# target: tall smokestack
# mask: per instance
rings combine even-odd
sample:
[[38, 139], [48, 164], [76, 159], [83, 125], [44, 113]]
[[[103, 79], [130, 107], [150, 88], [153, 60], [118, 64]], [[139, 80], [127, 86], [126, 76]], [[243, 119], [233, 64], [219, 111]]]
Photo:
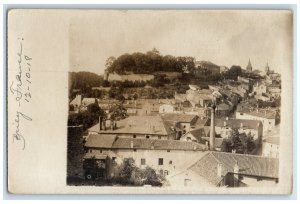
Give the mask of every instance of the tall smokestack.
[[99, 121], [100, 131], [102, 130], [102, 125], [103, 121], [102, 123], [103, 119], [100, 115], [99, 117]]
[[210, 150], [213, 151], [214, 151], [215, 147], [215, 112], [216, 106], [214, 103], [211, 110], [211, 120], [210, 135]]

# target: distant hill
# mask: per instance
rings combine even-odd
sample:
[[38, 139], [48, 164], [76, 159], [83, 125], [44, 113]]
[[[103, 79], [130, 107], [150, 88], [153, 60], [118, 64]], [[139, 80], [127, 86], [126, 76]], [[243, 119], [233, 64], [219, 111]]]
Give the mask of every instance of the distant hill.
[[195, 67], [194, 62], [194, 58], [187, 56], [177, 57], [170, 55], [161, 55], [158, 50], [154, 49], [145, 53], [136, 52], [131, 54], [125, 53], [116, 58], [112, 56], [107, 59], [106, 64], [107, 71], [110, 73], [124, 74], [128, 73], [139, 74], [152, 74], [159, 71], [172, 72], [182, 72], [186, 70], [193, 70]]

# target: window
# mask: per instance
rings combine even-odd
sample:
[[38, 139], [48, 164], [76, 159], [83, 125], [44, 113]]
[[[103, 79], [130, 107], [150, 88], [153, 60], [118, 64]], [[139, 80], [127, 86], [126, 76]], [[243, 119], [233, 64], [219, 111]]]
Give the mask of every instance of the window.
[[170, 152], [170, 150], [167, 150], [167, 152]]
[[159, 158], [158, 161], [158, 163], [159, 165], [163, 165], [163, 158]]
[[90, 149], [89, 152], [92, 153], [92, 149]]
[[164, 172], [164, 176], [167, 176], [168, 175], [168, 171], [166, 169]]
[[190, 141], [191, 139], [191, 137], [187, 137], [187, 141]]
[[169, 165], [172, 165], [172, 160], [170, 160], [169, 163]]
[[240, 113], [240, 115], [243, 115], [243, 113]]
[[146, 135], [146, 139], [149, 139], [149, 135]]
[[134, 152], [138, 151], [136, 150], [138, 149], [134, 149]]
[[161, 139], [161, 136], [158, 136], [158, 139]]
[[98, 150], [101, 152], [99, 153], [102, 153], [102, 149]]
[[133, 135], [133, 138], [136, 138], [136, 135]]
[[141, 161], [141, 165], [145, 165], [146, 163], [146, 159], [142, 158]]

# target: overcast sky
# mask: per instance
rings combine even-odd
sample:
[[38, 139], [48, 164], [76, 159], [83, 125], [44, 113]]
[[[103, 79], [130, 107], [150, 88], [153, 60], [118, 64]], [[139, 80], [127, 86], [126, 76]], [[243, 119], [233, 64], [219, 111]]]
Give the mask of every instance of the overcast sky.
[[102, 74], [105, 68], [105, 62], [108, 57], [113, 56], [117, 57], [123, 53], [144, 52], [157, 48], [162, 55], [187, 56], [195, 57], [196, 60], [207, 60], [221, 66], [222, 65], [226, 66], [239, 65], [243, 68], [246, 67], [250, 57], [253, 68], [263, 70], [268, 61], [270, 68], [278, 72], [283, 69], [292, 67], [292, 15], [287, 11], [197, 11], [145, 11], [84, 11], [78, 11], [77, 17], [72, 18], [70, 22], [69, 37], [70, 69], [73, 71], [90, 71], [95, 73]]

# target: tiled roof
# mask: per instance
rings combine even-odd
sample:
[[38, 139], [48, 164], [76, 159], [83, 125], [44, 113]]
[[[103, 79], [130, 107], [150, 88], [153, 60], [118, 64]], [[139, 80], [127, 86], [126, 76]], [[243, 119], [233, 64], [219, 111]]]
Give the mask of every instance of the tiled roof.
[[197, 129], [191, 130], [190, 133], [191, 134], [198, 140], [196, 141], [201, 141], [201, 138], [206, 136], [204, 129], [205, 128], [199, 128]]
[[259, 117], [264, 118], [271, 119], [275, 119], [277, 114], [276, 110], [272, 109], [259, 109], [251, 107], [247, 104], [243, 104], [245, 105], [238, 105], [237, 110], [237, 112], [243, 113]]
[[116, 138], [116, 135], [106, 134], [92, 134], [88, 136], [85, 145], [87, 147], [96, 147], [111, 148]]
[[198, 118], [198, 116], [189, 114], [181, 114], [170, 113], [162, 115], [162, 119], [165, 121], [173, 121], [185, 123], [190, 123], [197, 118]]
[[91, 132], [100, 132], [104, 134], [106, 133], [113, 134], [139, 134], [160, 135], [168, 135], [168, 134], [162, 119], [160, 116], [150, 116], [146, 115], [148, 116], [131, 116], [122, 120], [116, 122], [117, 124], [117, 128], [113, 130], [112, 131], [109, 127], [105, 130], [99, 130], [99, 123], [89, 129], [87, 129]]
[[[223, 142], [224, 138], [215, 138], [215, 142], [214, 146], [217, 148], [221, 148], [221, 146]], [[201, 138], [205, 141], [209, 141], [208, 142], [210, 141], [210, 137], [203, 137]]]
[[[102, 148], [119, 149], [145, 149], [152, 150], [150, 149], [159, 150], [192, 150], [203, 151], [207, 150], [207, 146], [197, 143], [193, 142], [189, 142], [174, 140], [162, 140], [156, 139], [158, 140], [150, 139], [144, 139], [122, 138], [116, 138], [113, 143], [108, 142], [104, 143], [98, 141], [105, 137], [102, 137], [100, 133], [99, 135], [94, 135], [93, 137], [89, 137], [88, 136], [87, 141], [85, 146], [90, 147]], [[131, 144], [133, 144], [133, 147], [131, 147]]]
[[208, 180], [211, 184], [217, 185], [223, 179], [217, 175], [217, 167], [218, 163], [223, 164], [222, 175], [226, 175], [228, 173], [234, 173], [234, 166], [238, 161], [239, 169], [239, 174], [251, 176], [273, 178], [278, 178], [279, 160], [274, 158], [263, 157], [243, 154], [238, 154], [219, 152], [209, 152], [197, 162], [188, 169], [190, 169]]
[[243, 127], [243, 128], [250, 129], [252, 129], [257, 130], [262, 124], [262, 122], [258, 120], [254, 120], [236, 119], [227, 119], [229, 120], [223, 119], [216, 119], [215, 122], [215, 126], [219, 127], [223, 127], [224, 126], [224, 122], [226, 122], [226, 126], [233, 128], [240, 128], [242, 123]]

